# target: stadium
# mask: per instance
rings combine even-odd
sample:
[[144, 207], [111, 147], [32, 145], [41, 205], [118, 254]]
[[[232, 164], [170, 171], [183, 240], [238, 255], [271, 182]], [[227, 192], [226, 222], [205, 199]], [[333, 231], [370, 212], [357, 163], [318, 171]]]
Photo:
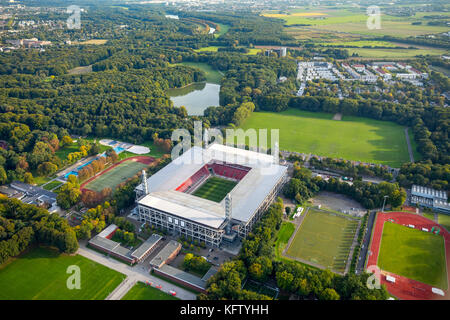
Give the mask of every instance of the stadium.
[[232, 242], [237, 238], [245, 238], [251, 229], [278, 194], [287, 180], [287, 167], [276, 164], [274, 157], [270, 155], [217, 144], [213, 144], [204, 149], [194, 146], [148, 179], [144, 175], [143, 182], [136, 189], [138, 213], [141, 221], [166, 230], [176, 235], [181, 235], [217, 248], [223, 240]]

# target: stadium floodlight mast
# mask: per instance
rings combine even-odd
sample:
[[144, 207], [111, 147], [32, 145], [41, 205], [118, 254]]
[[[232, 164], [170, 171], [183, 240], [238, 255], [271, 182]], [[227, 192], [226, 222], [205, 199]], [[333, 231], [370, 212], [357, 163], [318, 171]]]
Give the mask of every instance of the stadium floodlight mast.
[[382, 210], [383, 213], [384, 211], [385, 204], [387, 197], [388, 199], [388, 195], [385, 195], [384, 198]]

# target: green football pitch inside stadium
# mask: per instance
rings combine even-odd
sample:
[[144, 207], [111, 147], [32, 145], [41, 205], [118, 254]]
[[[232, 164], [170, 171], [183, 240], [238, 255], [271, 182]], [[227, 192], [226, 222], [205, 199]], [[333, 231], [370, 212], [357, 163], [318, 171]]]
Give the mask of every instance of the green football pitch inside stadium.
[[299, 258], [307, 262], [315, 263], [327, 268], [340, 272], [344, 271], [358, 224], [358, 221], [338, 214], [313, 209], [309, 209], [291, 244], [286, 252], [288, 256]]
[[227, 194], [236, 186], [237, 182], [228, 180], [222, 178], [216, 177], [211, 177], [192, 194], [194, 195], [212, 201], [218, 202], [222, 201]]
[[447, 277], [445, 246], [444, 238], [441, 236], [415, 229], [409, 228], [405, 226], [388, 222], [384, 223], [379, 255], [377, 263], [380, 269], [390, 272], [446, 290], [448, 286]]
[[[389, 165], [389, 166], [399, 168], [402, 163], [410, 161], [404, 128], [397, 124], [390, 122], [358, 117], [343, 116], [342, 120], [333, 120], [333, 114], [309, 112], [293, 109], [278, 113], [266, 112], [254, 112], [243, 124], [242, 129], [268, 129], [268, 136], [270, 140], [270, 129], [279, 129], [280, 149], [285, 150], [312, 154], [322, 156]], [[415, 151], [415, 143], [410, 129], [409, 133], [415, 160], [420, 159], [420, 155]]]
[[113, 190], [121, 183], [132, 177], [143, 169], [149, 166], [148, 165], [138, 161], [129, 160], [119, 164], [115, 167], [101, 175], [86, 185], [85, 188], [93, 191], [100, 192], [105, 188], [110, 188]]
[[[35, 248], [17, 258], [0, 266], [0, 300], [103, 300], [127, 277], [122, 274], [97, 263], [79, 255], [72, 256], [59, 254], [57, 251], [45, 248]], [[72, 265], [80, 267], [80, 279], [81, 289], [75, 289], [69, 290], [67, 287], [67, 280], [72, 274], [67, 274], [67, 268]]]
[[138, 282], [126, 293], [122, 300], [179, 300], [179, 298], [175, 297], [164, 292], [156, 288], [147, 285], [141, 282]]

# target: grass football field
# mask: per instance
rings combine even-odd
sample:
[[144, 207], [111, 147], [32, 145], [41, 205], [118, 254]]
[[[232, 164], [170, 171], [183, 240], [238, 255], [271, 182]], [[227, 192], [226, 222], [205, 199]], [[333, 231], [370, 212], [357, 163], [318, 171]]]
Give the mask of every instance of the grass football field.
[[439, 214], [438, 217], [438, 223], [440, 224], [450, 232], [450, 215], [443, 214]]
[[141, 282], [138, 282], [129, 290], [121, 300], [179, 300], [178, 298], [170, 295], [156, 288], [148, 286]]
[[351, 244], [354, 238], [358, 223], [357, 221], [340, 215], [314, 209], [309, 210], [286, 253], [290, 256], [299, 258], [339, 272], [344, 272], [350, 251]]
[[377, 264], [383, 270], [390, 272], [446, 290], [448, 286], [447, 281], [447, 276], [445, 250], [444, 238], [441, 236], [411, 228], [397, 224], [385, 222], [382, 235], [379, 255]]
[[113, 190], [121, 183], [125, 181], [136, 174], [140, 171], [148, 166], [148, 165], [138, 161], [129, 160], [122, 163], [93, 180], [86, 185], [85, 188], [94, 191], [99, 192], [108, 187]]
[[337, 158], [374, 163], [384, 164], [399, 168], [403, 162], [409, 161], [406, 140], [403, 127], [391, 122], [374, 120], [366, 118], [345, 116], [340, 121], [332, 120], [333, 114], [308, 112], [296, 109], [290, 109], [280, 113], [264, 112], [254, 112], [241, 127], [245, 130], [250, 129], [268, 129], [268, 139], [270, 139], [270, 129], [279, 129], [280, 145], [281, 150], [293, 151]]
[[[45, 248], [34, 248], [18, 258], [4, 264], [0, 266], [0, 300], [103, 300], [125, 279], [125, 275], [115, 271], [79, 255], [72, 256], [66, 255], [60, 255], [57, 251]], [[80, 290], [75, 289], [69, 290], [66, 285], [66, 281], [72, 275], [66, 273], [67, 268], [72, 265], [80, 266], [81, 286]]]
[[227, 194], [236, 186], [237, 182], [224, 179], [217, 177], [211, 177], [192, 194], [194, 195], [212, 201], [218, 202], [222, 201]]

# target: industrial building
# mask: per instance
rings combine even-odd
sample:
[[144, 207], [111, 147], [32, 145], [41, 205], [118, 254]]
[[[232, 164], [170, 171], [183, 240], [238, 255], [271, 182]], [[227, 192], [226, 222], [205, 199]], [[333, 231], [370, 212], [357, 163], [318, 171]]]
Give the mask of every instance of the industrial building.
[[94, 248], [110, 255], [127, 263], [132, 264], [138, 263], [146, 259], [154, 250], [162, 240], [161, 236], [157, 234], [152, 235], [143, 243], [136, 249], [129, 249], [123, 246], [118, 242], [111, 240], [111, 239], [118, 228], [115, 224], [111, 224], [96, 236], [89, 240], [89, 245]]

